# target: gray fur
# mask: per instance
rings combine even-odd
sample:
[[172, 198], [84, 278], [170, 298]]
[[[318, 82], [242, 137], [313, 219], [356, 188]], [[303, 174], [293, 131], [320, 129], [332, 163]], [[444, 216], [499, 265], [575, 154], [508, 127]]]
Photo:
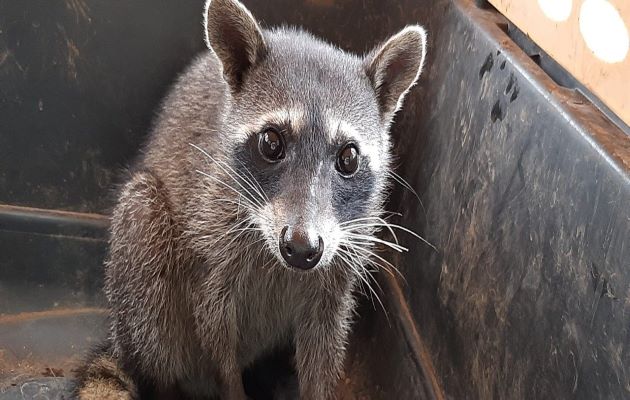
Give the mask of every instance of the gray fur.
[[[162, 106], [153, 131], [134, 173], [122, 190], [112, 219], [110, 255], [106, 267], [106, 291], [112, 312], [111, 355], [130, 377], [152, 383], [160, 391], [176, 386], [189, 396], [200, 399], [218, 393], [223, 399], [245, 399], [240, 371], [276, 345], [294, 341], [301, 399], [331, 399], [342, 366], [354, 305], [354, 288], [363, 279], [374, 234], [384, 225], [379, 222], [387, 192], [391, 145], [388, 130], [393, 115], [409, 87], [415, 83], [424, 59], [424, 30], [412, 27], [363, 59], [335, 48], [304, 32], [291, 29], [262, 30], [237, 0], [214, 0], [207, 5], [208, 41], [214, 50], [202, 54], [177, 81]], [[302, 273], [287, 266], [278, 252], [278, 233], [286, 224], [299, 224], [322, 235], [326, 244], [323, 258], [314, 270]], [[268, 124], [288, 125], [286, 158], [276, 165], [265, 165], [252, 154], [252, 137]], [[361, 149], [360, 172], [353, 178], [341, 178], [335, 169], [336, 150], [350, 139]], [[355, 235], [355, 251], [350, 250], [351, 233]]]

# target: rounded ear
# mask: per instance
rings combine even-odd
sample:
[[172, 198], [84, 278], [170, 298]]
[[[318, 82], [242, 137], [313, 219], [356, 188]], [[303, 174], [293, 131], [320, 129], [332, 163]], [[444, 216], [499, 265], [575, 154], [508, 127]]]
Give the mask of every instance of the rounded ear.
[[222, 64], [224, 76], [232, 91], [237, 93], [240, 88], [244, 77], [251, 68], [265, 56], [267, 49], [261, 28], [247, 8], [237, 0], [207, 0], [204, 24], [205, 28], [205, 40], [208, 47], [215, 52]]
[[390, 38], [383, 44], [377, 47], [365, 58], [364, 69], [375, 91], [377, 98], [382, 119], [389, 123], [396, 112], [401, 108], [404, 98], [409, 90], [417, 81], [422, 69], [426, 53], [426, 31], [421, 26], [413, 25], [405, 28]]

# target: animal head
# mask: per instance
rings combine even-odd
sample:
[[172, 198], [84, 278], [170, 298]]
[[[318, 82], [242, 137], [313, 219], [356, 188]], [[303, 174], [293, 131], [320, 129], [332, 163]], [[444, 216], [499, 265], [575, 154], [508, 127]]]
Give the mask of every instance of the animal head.
[[405, 95], [418, 79], [425, 58], [426, 34], [421, 26], [409, 26], [393, 36], [364, 57], [349, 54], [302, 31], [288, 28], [263, 30], [248, 10], [237, 0], [210, 0], [206, 6], [206, 43], [219, 59], [230, 94], [230, 102], [223, 124], [231, 162], [221, 168], [233, 179], [232, 185], [240, 194], [244, 211], [260, 233], [267, 249], [285, 266], [299, 270], [326, 268], [338, 260], [353, 258], [351, 252], [375, 243], [373, 235], [384, 223], [381, 217], [388, 188], [388, 173], [391, 167], [391, 145], [389, 130], [393, 116], [401, 108]]

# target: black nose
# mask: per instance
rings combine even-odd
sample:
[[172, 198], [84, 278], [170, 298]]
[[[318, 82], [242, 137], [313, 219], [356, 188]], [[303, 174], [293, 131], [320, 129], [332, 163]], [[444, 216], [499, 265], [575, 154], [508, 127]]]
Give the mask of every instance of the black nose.
[[321, 258], [324, 248], [323, 239], [319, 236], [315, 237], [311, 237], [304, 231], [287, 226], [282, 229], [279, 241], [280, 252], [287, 263], [291, 266], [298, 269], [307, 270], [315, 267]]

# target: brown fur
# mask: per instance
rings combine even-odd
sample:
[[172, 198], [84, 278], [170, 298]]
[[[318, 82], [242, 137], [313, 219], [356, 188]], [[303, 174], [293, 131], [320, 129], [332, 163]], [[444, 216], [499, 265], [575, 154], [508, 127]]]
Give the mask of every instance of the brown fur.
[[[165, 101], [150, 138], [132, 176], [122, 189], [111, 219], [110, 253], [106, 266], [106, 291], [111, 311], [111, 344], [89, 362], [78, 385], [79, 399], [132, 399], [178, 392], [180, 397], [244, 400], [241, 371], [272, 348], [293, 343], [300, 395], [303, 400], [329, 400], [340, 375], [355, 302], [353, 293], [359, 279], [365, 279], [363, 262], [336, 257], [342, 221], [363, 216], [380, 217], [386, 193], [390, 155], [389, 124], [407, 89], [415, 83], [424, 55], [424, 34], [420, 27], [407, 29], [365, 60], [346, 54], [303, 33], [293, 31], [263, 32], [237, 0], [211, 0], [208, 9], [208, 38], [215, 51], [201, 55], [181, 77]], [[249, 169], [241, 168], [235, 154], [247, 147], [251, 129], [258, 129], [273, 117], [293, 126], [295, 139], [318, 148], [306, 151], [300, 163], [270, 188], [278, 192], [273, 199], [255, 191], [258, 183], [243, 184], [249, 179]], [[326, 252], [321, 265], [308, 272], [298, 272], [285, 265], [278, 253], [278, 233], [289, 217], [326, 229]], [[342, 140], [344, 133], [365, 149], [362, 178], [349, 179], [337, 177], [334, 163], [319, 176], [314, 175], [328, 159], [332, 140]], [[317, 114], [319, 136], [310, 141], [305, 118]], [[368, 240], [375, 231], [374, 226], [352, 231]], [[355, 195], [353, 208], [335, 200], [340, 196]], [[307, 104], [322, 106], [314, 112], [304, 113]], [[278, 110], [298, 109], [297, 114], [278, 114]], [[333, 194], [333, 183], [341, 188]]]
[[80, 379], [82, 384], [77, 391], [77, 397], [83, 400], [131, 400], [138, 397], [135, 385], [130, 377], [122, 371], [114, 358], [104, 352], [95, 356], [80, 373]]

